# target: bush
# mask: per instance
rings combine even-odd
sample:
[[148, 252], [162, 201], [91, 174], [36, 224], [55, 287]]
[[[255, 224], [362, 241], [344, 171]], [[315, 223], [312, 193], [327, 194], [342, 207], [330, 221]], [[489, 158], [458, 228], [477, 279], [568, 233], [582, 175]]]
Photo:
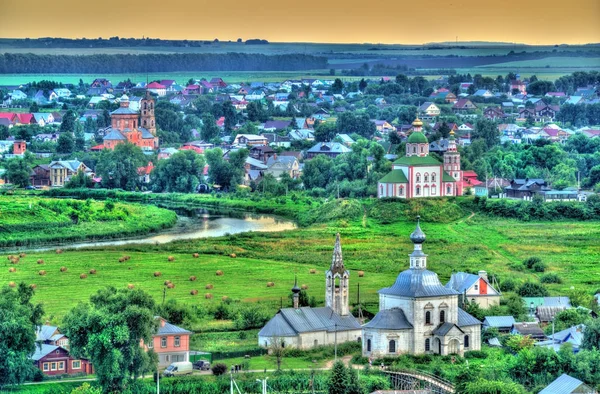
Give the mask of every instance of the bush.
[[518, 288], [517, 293], [522, 297], [545, 297], [549, 295], [548, 290], [541, 284], [536, 283], [532, 282], [525, 282]]
[[540, 258], [538, 257], [530, 257], [523, 262], [523, 263], [528, 269], [532, 269], [533, 267], [536, 263], [540, 263], [542, 262]]
[[558, 284], [562, 283], [562, 280], [558, 274], [554, 273], [547, 273], [549, 274], [542, 275], [540, 279], [540, 282], [543, 283], [554, 283]]
[[533, 266], [533, 270], [536, 272], [544, 272], [546, 269], [546, 264], [540, 261], [540, 262], [535, 263]]
[[479, 350], [472, 350], [474, 351], [469, 351], [465, 353], [465, 358], [468, 359], [472, 359], [470, 358], [477, 359], [486, 359], [488, 355], [487, 354], [486, 352]]
[[227, 366], [223, 363], [217, 363], [213, 365], [211, 369], [213, 373], [215, 376], [219, 376], [225, 374], [227, 371]]
[[500, 290], [505, 292], [514, 291], [516, 288], [516, 284], [514, 280], [510, 279], [505, 279], [507, 280], [502, 280], [500, 283]]

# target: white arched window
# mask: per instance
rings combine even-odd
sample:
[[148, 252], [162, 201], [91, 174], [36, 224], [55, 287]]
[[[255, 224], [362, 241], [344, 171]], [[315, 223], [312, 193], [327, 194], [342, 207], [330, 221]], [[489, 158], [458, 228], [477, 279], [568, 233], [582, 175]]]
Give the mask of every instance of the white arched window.
[[429, 182], [429, 176], [426, 172], [424, 175], [424, 182]]
[[434, 182], [436, 181], [436, 174], [434, 173], [432, 173], [431, 177], [431, 181]]
[[430, 351], [430, 340], [429, 338], [425, 340], [425, 351], [428, 351], [426, 352]]
[[421, 182], [421, 177], [420, 173], [417, 173], [416, 176], [416, 182]]
[[416, 189], [416, 194], [417, 196], [420, 195], [421, 190], [420, 186], [417, 186]]
[[394, 340], [390, 340], [389, 343], [389, 353], [395, 353], [396, 351], [396, 341]]
[[450, 185], [448, 185], [447, 188], [447, 193], [448, 195], [451, 194], [452, 189]]

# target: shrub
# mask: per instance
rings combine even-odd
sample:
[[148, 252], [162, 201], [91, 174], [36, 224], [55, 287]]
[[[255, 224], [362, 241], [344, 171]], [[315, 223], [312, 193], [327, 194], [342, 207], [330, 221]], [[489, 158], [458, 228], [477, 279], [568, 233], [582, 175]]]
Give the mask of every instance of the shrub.
[[215, 376], [219, 376], [225, 374], [227, 371], [227, 366], [223, 363], [217, 363], [213, 365], [211, 369], [213, 373]]
[[67, 272], [68, 268], [63, 266], [60, 268], [60, 272]]
[[546, 264], [540, 261], [540, 262], [535, 263], [532, 267], [535, 272], [544, 272], [546, 269]]
[[540, 282], [543, 283], [555, 283], [559, 284], [562, 283], [562, 280], [558, 274], [554, 273], [549, 273], [542, 275], [540, 278]]
[[42, 276], [46, 275], [46, 271], [45, 270], [41, 270], [37, 273], [41, 276]]
[[216, 276], [223, 276], [224, 273], [222, 272], [224, 271], [218, 270], [216, 272]]
[[16, 272], [16, 268], [14, 267], [10, 267], [9, 270], [9, 272], [13, 273], [11, 272]]
[[44, 260], [42, 259], [38, 259], [37, 262], [37, 264], [44, 264]]
[[528, 269], [532, 269], [535, 264], [541, 262], [541, 258], [537, 257], [530, 257], [523, 262], [523, 263]]
[[522, 297], [545, 297], [549, 295], [548, 290], [542, 285], [538, 283], [530, 282], [524, 282], [518, 289], [516, 293]]
[[194, 290], [196, 289], [192, 290], [191, 289], [190, 294], [195, 296], [196, 295], [198, 294], [198, 290]]
[[157, 271], [153, 273], [154, 277], [159, 277], [163, 274], [161, 272]]
[[97, 273], [96, 269], [92, 269], [88, 272], [91, 274], [96, 274]]
[[210, 293], [206, 293], [205, 295], [205, 299], [213, 299], [213, 295]]
[[192, 281], [196, 281], [197, 277], [196, 279], [196, 276], [190, 276], [189, 280]]
[[486, 352], [479, 350], [473, 350], [471, 351], [465, 352], [465, 358], [468, 359], [472, 358], [477, 359], [486, 359], [487, 357], [488, 356]]
[[175, 257], [173, 256], [168, 256], [167, 260], [170, 262], [174, 261], [175, 259]]
[[211, 284], [207, 284], [205, 287], [205, 289], [213, 289], [214, 286]]
[[267, 287], [274, 287], [275, 283], [274, 285], [274, 282], [267, 282]]
[[84, 273], [83, 273], [81, 274], [80, 275], [80, 279], [86, 279], [87, 277], [88, 276]]
[[358, 277], [364, 277], [364, 271], [358, 271]]
[[516, 287], [516, 284], [514, 280], [510, 279], [505, 279], [507, 280], [502, 280], [500, 283], [500, 290], [505, 292], [514, 291]]

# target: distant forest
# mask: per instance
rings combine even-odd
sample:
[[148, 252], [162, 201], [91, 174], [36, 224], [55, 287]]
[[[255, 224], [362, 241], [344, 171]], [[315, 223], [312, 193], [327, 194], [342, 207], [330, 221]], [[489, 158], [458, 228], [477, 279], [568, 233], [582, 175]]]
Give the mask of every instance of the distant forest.
[[[0, 38], [0, 44], [20, 48], [78, 48], [101, 47], [105, 48], [116, 47], [196, 47], [205, 46], [221, 42], [217, 39], [213, 40], [170, 40], [151, 38], [121, 38], [117, 36], [108, 38], [84, 38], [76, 39], [52, 37], [35, 39], [26, 38], [22, 39]], [[241, 38], [235, 41], [247, 45], [268, 44], [269, 42], [263, 39], [249, 39], [244, 42]]]
[[0, 54], [0, 74], [15, 73], [133, 73], [160, 72], [189, 71], [291, 71], [327, 68], [328, 63], [326, 58], [302, 54], [286, 54], [269, 56], [260, 54], [229, 53], [225, 54], [143, 54], [139, 55], [119, 54], [108, 55], [102, 54], [78, 56], [72, 55], [53, 55], [13, 54]]

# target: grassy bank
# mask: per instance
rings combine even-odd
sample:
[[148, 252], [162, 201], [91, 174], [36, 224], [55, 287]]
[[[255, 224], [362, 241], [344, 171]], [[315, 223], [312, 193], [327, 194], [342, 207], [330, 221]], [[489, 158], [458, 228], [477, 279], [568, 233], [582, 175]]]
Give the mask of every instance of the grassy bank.
[[30, 196], [0, 196], [0, 248], [29, 247], [47, 244], [62, 243], [142, 235], [173, 226], [176, 221], [176, 213], [153, 206], [109, 201], [103, 202], [88, 200], [60, 200]]

